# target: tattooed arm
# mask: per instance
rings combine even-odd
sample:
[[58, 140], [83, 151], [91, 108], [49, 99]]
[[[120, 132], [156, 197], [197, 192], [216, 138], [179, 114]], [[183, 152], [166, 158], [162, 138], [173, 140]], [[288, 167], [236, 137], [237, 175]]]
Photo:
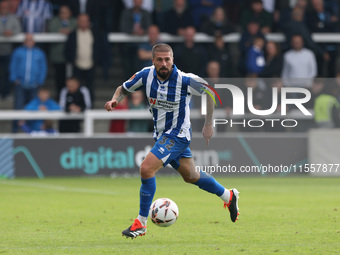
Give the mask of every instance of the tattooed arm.
[[202, 131], [203, 136], [207, 143], [208, 146], [210, 141], [210, 140], [214, 132], [212, 125], [213, 125], [213, 120], [214, 104], [213, 100], [211, 97], [207, 96], [207, 114], [205, 118], [205, 122]]
[[106, 103], [104, 107], [107, 111], [112, 111], [124, 97], [130, 94], [132, 94], [131, 93], [124, 89], [123, 86], [119, 86], [116, 90], [111, 100], [107, 102]]

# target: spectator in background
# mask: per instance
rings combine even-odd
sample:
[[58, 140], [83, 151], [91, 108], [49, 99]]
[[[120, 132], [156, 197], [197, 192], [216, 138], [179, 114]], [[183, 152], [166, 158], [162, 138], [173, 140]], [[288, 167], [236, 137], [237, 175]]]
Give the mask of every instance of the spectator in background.
[[65, 56], [67, 61], [73, 64], [73, 75], [79, 79], [81, 83], [89, 89], [92, 102], [93, 102], [95, 96], [94, 83], [94, 74], [96, 65], [101, 64], [106, 68], [110, 57], [108, 48], [109, 46], [107, 36], [99, 31], [95, 31], [90, 28], [90, 22], [88, 14], [80, 14], [77, 19], [77, 28], [69, 34], [65, 46]]
[[113, 20], [113, 10], [115, 3], [111, 0], [73, 0], [71, 1], [66, 1], [65, 5], [66, 3], [70, 7], [73, 17], [77, 17], [81, 14], [85, 14], [89, 15], [92, 24], [94, 29], [103, 31], [107, 32], [111, 32], [112, 28]]
[[134, 35], [138, 35], [140, 36], [145, 34], [148, 28], [151, 24], [151, 14], [142, 8], [142, 6], [143, 0], [134, 0], [134, 6], [133, 8], [129, 8], [124, 10], [121, 16], [120, 28], [121, 32], [122, 32]]
[[[154, 9], [154, 0], [142, 0], [140, 5], [142, 6], [140, 7], [150, 13], [152, 13]], [[135, 7], [136, 6], [136, 1], [134, 0], [122, 0], [124, 4], [126, 9], [130, 9]], [[140, 4], [138, 3], [137, 3], [138, 6]]]
[[93, 14], [90, 16], [94, 29], [102, 31], [106, 33], [112, 32], [113, 30], [113, 15], [114, 9], [116, 4], [114, 2], [116, 1], [108, 0], [97, 0], [94, 7]]
[[219, 36], [215, 36], [215, 40], [213, 45], [209, 48], [209, 56], [210, 60], [213, 60], [218, 62], [221, 70], [220, 71], [220, 76], [223, 77], [232, 77], [234, 72], [233, 71], [233, 64], [229, 49], [227, 45], [225, 43], [222, 36], [218, 35]]
[[[24, 108], [25, 110], [34, 111], [49, 111], [60, 110], [60, 108], [57, 102], [50, 98], [50, 94], [49, 90], [43, 87], [41, 87], [38, 92], [38, 96], [29, 102]], [[33, 121], [28, 121], [28, 126], [31, 131], [41, 131], [43, 128], [44, 121], [42, 120], [31, 120]]]
[[[338, 32], [338, 17], [331, 11], [326, 10], [324, 7], [324, 0], [312, 0], [312, 9], [307, 15], [307, 22], [310, 33], [334, 33]], [[318, 45], [322, 48], [324, 52], [327, 52], [329, 56], [329, 60], [327, 64], [326, 72], [323, 72], [323, 68], [324, 62], [323, 56], [319, 54], [317, 57], [318, 69], [318, 74], [327, 77], [334, 77], [336, 73], [336, 68], [337, 50], [338, 44], [334, 43], [319, 43]]]
[[[44, 84], [47, 72], [47, 65], [45, 53], [37, 47], [35, 47], [35, 42], [32, 34], [26, 34], [25, 39], [23, 46], [21, 46], [15, 49], [11, 56], [10, 65], [10, 80], [14, 85], [14, 109], [23, 109], [25, 105], [37, 96], [38, 88]], [[13, 122], [13, 132], [17, 132], [17, 122]]]
[[[10, 93], [9, 73], [8, 72], [10, 60], [10, 56], [12, 51], [12, 43], [0, 43], [0, 95], [3, 100], [8, 97]], [[16, 16], [9, 13], [9, 1], [2, 1], [0, 4], [0, 36], [4, 36], [4, 37], [8, 38], [21, 32], [20, 24]]]
[[[165, 32], [164, 29], [165, 24], [169, 22], [164, 22], [168, 20], [166, 19], [164, 19], [164, 17], [168, 11], [172, 10], [174, 4], [176, 0], [172, 1], [166, 0], [154, 0], [154, 10], [152, 14], [153, 24], [154, 24], [161, 28], [162, 31]], [[185, 4], [185, 0], [181, 0], [184, 1]]]
[[212, 14], [215, 8], [222, 6], [223, 0], [188, 0], [190, 8], [192, 12], [194, 24], [195, 28], [198, 29], [207, 21]]
[[294, 35], [301, 35], [302, 38], [307, 48], [311, 50], [315, 53], [316, 56], [320, 56], [324, 58], [326, 62], [330, 58], [329, 54], [316, 44], [315, 44], [307, 27], [303, 21], [304, 15], [304, 11], [299, 8], [295, 8], [292, 12], [292, 20], [288, 22], [284, 25], [282, 27], [283, 31], [285, 34], [286, 38], [286, 42], [291, 42]]
[[175, 55], [175, 59], [177, 59], [177, 65], [181, 67], [184, 72], [194, 73], [202, 77], [204, 73], [207, 60], [207, 54], [204, 49], [204, 48], [194, 42], [194, 38], [196, 33], [195, 27], [186, 27], [184, 34], [184, 43], [177, 46], [176, 50], [174, 51]]
[[241, 74], [241, 76], [245, 76], [247, 74], [246, 67], [246, 59], [247, 53], [253, 42], [255, 38], [260, 37], [264, 38], [265, 39], [264, 35], [261, 33], [259, 24], [255, 22], [251, 22], [247, 24], [247, 29], [246, 31], [242, 33], [241, 38], [239, 42], [240, 54], [239, 66], [239, 70]]
[[[91, 109], [92, 105], [91, 104], [90, 94], [88, 89], [84, 86], [81, 86], [80, 82], [77, 78], [73, 77], [66, 80], [66, 86], [61, 91], [59, 103], [61, 109], [68, 113], [80, 113], [87, 109]], [[60, 120], [59, 125], [59, 129], [60, 133], [79, 133], [81, 129], [80, 125], [82, 120], [75, 119], [73, 120]]]
[[151, 25], [148, 30], [148, 41], [149, 42], [140, 44], [137, 54], [138, 54], [138, 58], [140, 63], [140, 68], [138, 69], [141, 69], [147, 66], [151, 66], [152, 64], [152, 49], [155, 44], [159, 43], [159, 28], [155, 25]]
[[189, 8], [187, 8], [186, 4], [186, 0], [174, 0], [173, 5], [173, 9], [172, 9], [168, 11], [164, 14], [164, 32], [169, 33], [173, 35], [179, 35], [183, 36], [185, 28], [189, 26], [193, 26], [193, 20], [191, 12]]
[[304, 43], [303, 39], [301, 35], [294, 35], [291, 40], [292, 49], [288, 51], [284, 54], [283, 66], [282, 75], [283, 81], [285, 86], [311, 88], [313, 79], [317, 74], [317, 65], [315, 57], [312, 51], [308, 49], [304, 48]]
[[[215, 60], [210, 60], [207, 64], [207, 66], [206, 71], [208, 80], [207, 80], [209, 84], [218, 84], [223, 83], [223, 78], [225, 78], [226, 77], [221, 75], [223, 70], [219, 62]], [[227, 93], [221, 93], [220, 96], [223, 103], [223, 107], [228, 117], [229, 116], [232, 112], [233, 99], [231, 94], [229, 90]], [[197, 123], [200, 127], [202, 123], [201, 119], [200, 121], [196, 120], [191, 121], [196, 124], [192, 126], [195, 127]], [[197, 100], [196, 98], [197, 97], [193, 98], [195, 105], [196, 105]], [[200, 105], [200, 103], [197, 104]]]
[[334, 12], [332, 13], [338, 17], [339, 17], [340, 13], [340, 5], [338, 0], [324, 0], [324, 5], [325, 9]]
[[87, 14], [90, 16], [92, 16], [93, 12], [94, 9], [97, 1], [95, 0], [74, 0], [70, 1], [65, 1], [65, 2], [69, 7], [74, 18], [78, 17], [81, 14]]
[[19, 121], [19, 125], [24, 132], [29, 134], [32, 136], [37, 136], [42, 137], [47, 136], [51, 136], [51, 135], [55, 136], [59, 135], [59, 132], [53, 127], [53, 123], [54, 124], [52, 120], [44, 120], [40, 130], [36, 131], [37, 130], [32, 130], [28, 124], [24, 121]]
[[212, 60], [207, 63], [207, 67], [206, 70], [207, 76], [210, 80], [213, 83], [219, 82], [218, 81], [220, 77], [220, 74], [221, 70], [219, 62]]
[[[207, 63], [206, 74], [207, 72], [208, 83], [213, 84], [217, 84], [223, 82], [220, 78], [224, 79], [223, 78], [225, 77], [221, 75], [222, 69], [218, 61], [212, 60]], [[228, 116], [232, 111], [232, 100], [233, 100], [231, 95], [232, 94], [227, 92], [220, 95], [222, 99], [223, 105], [224, 108]], [[193, 119], [194, 123], [201, 124], [198, 126], [201, 126], [202, 122], [202, 120], [198, 121]], [[193, 98], [195, 103], [198, 99], [194, 98]]]
[[238, 26], [240, 22], [239, 22], [241, 14], [243, 9], [245, 9], [248, 3], [248, 0], [224, 0], [223, 7], [227, 16], [229, 20], [234, 26]]
[[[163, 13], [163, 14], [168, 11], [172, 9], [174, 4], [175, 0], [170, 0], [172, 1], [166, 0], [153, 0], [154, 8], [154, 12], [157, 11], [155, 12]], [[145, 10], [145, 7], [144, 8]]]
[[275, 9], [275, 4], [276, 0], [262, 0], [263, 5], [263, 9], [268, 12], [268, 13], [273, 14]]
[[225, 35], [234, 32], [233, 28], [229, 23], [222, 7], [217, 7], [214, 11], [212, 16], [209, 20], [205, 22], [202, 28], [202, 32], [212, 36], [221, 35]]
[[46, 21], [52, 18], [53, 15], [52, 6], [48, 0], [22, 0], [19, 5], [17, 11], [16, 15], [21, 19], [22, 28], [24, 32], [29, 33], [42, 33], [46, 31]]
[[268, 41], [266, 44], [265, 49], [266, 63], [264, 67], [259, 74], [259, 77], [267, 78], [280, 77], [282, 72], [283, 62], [282, 56], [280, 51], [279, 46], [276, 42], [272, 41]]
[[[220, 64], [216, 61], [212, 60], [207, 63], [205, 72], [207, 77], [206, 81], [210, 84], [219, 84], [220, 82], [219, 77], [220, 79], [220, 70], [221, 72]], [[203, 123], [204, 125], [204, 120], [202, 119], [193, 119], [195, 120], [191, 120], [192, 126], [194, 132], [198, 132], [201, 131], [195, 128], [197, 127], [201, 127]], [[198, 108], [201, 104], [201, 98], [194, 97], [191, 102], [190, 104], [190, 108]], [[223, 106], [224, 104], [225, 100], [224, 102], [223, 100]]]
[[[210, 84], [218, 84], [220, 83], [220, 79], [221, 68], [219, 62], [214, 60], [212, 60], [208, 62], [206, 68], [207, 82]], [[201, 127], [204, 122], [201, 118], [200, 120], [192, 120], [192, 123], [194, 127], [198, 126]], [[200, 105], [200, 103], [198, 101], [202, 100], [200, 99], [194, 98], [190, 105], [191, 107], [193, 106]], [[229, 102], [225, 101], [222, 101], [227, 103], [227, 106]], [[196, 130], [194, 131], [198, 131], [200, 130]]]
[[[141, 0], [134, 0], [134, 8], [125, 9], [121, 15], [120, 24], [120, 31], [128, 34], [141, 36], [145, 34], [151, 24], [151, 15], [147, 10], [142, 9], [142, 5], [143, 1]], [[121, 50], [124, 67], [124, 75], [125, 77], [131, 73], [135, 73], [138, 68], [138, 58], [136, 57], [137, 53], [138, 44], [134, 43], [127, 43], [122, 46], [122, 50]]]
[[264, 39], [260, 37], [256, 37], [253, 42], [252, 47], [250, 47], [247, 53], [247, 57], [246, 62], [247, 73], [259, 74], [264, 68], [266, 63], [265, 61], [263, 49], [265, 43]]
[[272, 24], [272, 16], [268, 11], [264, 10], [262, 0], [251, 0], [251, 2], [250, 9], [246, 9], [242, 12], [240, 21], [243, 29], [245, 30], [246, 29], [249, 22], [255, 21], [256, 22], [260, 25], [261, 33], [266, 34], [270, 32], [271, 32]]
[[314, 119], [318, 128], [340, 128], [340, 105], [336, 98], [339, 94], [339, 88], [333, 84], [327, 84], [324, 88], [321, 94], [315, 99], [314, 110]]
[[[64, 53], [65, 49], [65, 43], [53, 43], [50, 47], [50, 59], [54, 67], [54, 72], [55, 84], [57, 95], [58, 99], [62, 88], [65, 87], [66, 73], [66, 61]], [[71, 12], [68, 6], [62, 5], [59, 11], [59, 16], [52, 19], [49, 25], [48, 31], [52, 33], [60, 33], [66, 35], [70, 34], [74, 30], [76, 26], [76, 19], [71, 17]]]
[[113, 11], [112, 18], [113, 18], [112, 31], [110, 32], [120, 32], [120, 20], [121, 14], [124, 10], [124, 4], [120, 1], [111, 1], [113, 5]]
[[[308, 2], [307, 0], [297, 0], [295, 5], [293, 7], [282, 8], [279, 12], [278, 22], [280, 28], [284, 27], [286, 23], [290, 21], [292, 16], [292, 11], [295, 9], [299, 9], [302, 13], [302, 20], [305, 21], [306, 19], [306, 13]], [[279, 2], [278, 3], [279, 5]]]
[[[130, 95], [130, 99], [128, 107], [131, 110], [144, 110], [148, 108], [146, 104], [145, 103], [145, 97], [142, 91], [143, 90], [139, 90], [137, 91], [136, 91]], [[148, 132], [149, 126], [150, 121], [146, 120], [138, 119], [130, 119], [128, 125], [128, 131], [131, 132]]]
[[9, 13], [14, 14], [15, 14], [21, 1], [22, 0], [8, 0], [9, 4]]

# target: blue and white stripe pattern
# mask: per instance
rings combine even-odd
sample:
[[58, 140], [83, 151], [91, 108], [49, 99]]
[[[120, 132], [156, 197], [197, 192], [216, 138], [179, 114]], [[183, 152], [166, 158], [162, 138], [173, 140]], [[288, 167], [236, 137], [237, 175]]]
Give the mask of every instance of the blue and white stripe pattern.
[[161, 81], [157, 78], [157, 74], [154, 66], [147, 67], [138, 72], [127, 81], [123, 83], [123, 88], [132, 93], [137, 90], [144, 88], [149, 102], [150, 112], [152, 113], [154, 122], [154, 138], [158, 139], [163, 133], [179, 137], [185, 137], [189, 140], [191, 140], [191, 135], [190, 112], [189, 106], [192, 94], [197, 95], [202, 95], [205, 91], [195, 86], [190, 86], [198, 82], [192, 82], [193, 79], [204, 81], [199, 77], [190, 73], [185, 73], [181, 71], [174, 65], [173, 70], [169, 78], [165, 81]]
[[14, 168], [13, 149], [13, 139], [2, 138], [1, 140], [0, 138], [0, 178], [4, 177], [7, 178], [14, 178]]
[[44, 0], [22, 0], [19, 5], [17, 11], [16, 15], [21, 19], [23, 31], [27, 33], [40, 33], [45, 32], [46, 19], [51, 19], [53, 15], [51, 2]]

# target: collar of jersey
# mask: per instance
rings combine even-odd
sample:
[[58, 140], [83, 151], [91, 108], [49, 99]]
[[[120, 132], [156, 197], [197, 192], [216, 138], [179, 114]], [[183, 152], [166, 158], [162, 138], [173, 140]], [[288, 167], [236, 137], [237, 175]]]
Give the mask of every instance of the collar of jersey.
[[[176, 79], [177, 68], [175, 64], [171, 67], [173, 67], [173, 69], [169, 77], [164, 81], [161, 82], [164, 83], [169, 80], [172, 79]], [[158, 79], [156, 71], [156, 68], [154, 68], [154, 76]]]

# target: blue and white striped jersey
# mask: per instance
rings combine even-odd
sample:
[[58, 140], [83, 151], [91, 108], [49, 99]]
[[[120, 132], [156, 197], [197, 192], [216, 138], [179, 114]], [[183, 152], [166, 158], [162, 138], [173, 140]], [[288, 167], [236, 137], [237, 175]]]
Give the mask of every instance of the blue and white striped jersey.
[[154, 138], [158, 139], [163, 133], [179, 137], [185, 137], [189, 140], [191, 140], [191, 134], [190, 113], [189, 104], [191, 99], [191, 95], [201, 95], [206, 92], [201, 88], [205, 88], [200, 81], [205, 81], [196, 75], [189, 73], [180, 72], [174, 64], [173, 70], [168, 79], [164, 81], [160, 81], [157, 77], [156, 70], [154, 66], [147, 67], [138, 72], [127, 81], [123, 83], [123, 88], [132, 93], [137, 90], [144, 88], [149, 102], [150, 111], [153, 115], [154, 127]]
[[40, 33], [45, 32], [46, 19], [50, 19], [53, 17], [53, 13], [52, 6], [50, 2], [45, 0], [39, 0], [35, 1], [27, 0], [21, 0], [19, 5], [17, 9], [16, 15], [21, 19], [22, 29], [23, 27], [23, 32], [32, 33]]

